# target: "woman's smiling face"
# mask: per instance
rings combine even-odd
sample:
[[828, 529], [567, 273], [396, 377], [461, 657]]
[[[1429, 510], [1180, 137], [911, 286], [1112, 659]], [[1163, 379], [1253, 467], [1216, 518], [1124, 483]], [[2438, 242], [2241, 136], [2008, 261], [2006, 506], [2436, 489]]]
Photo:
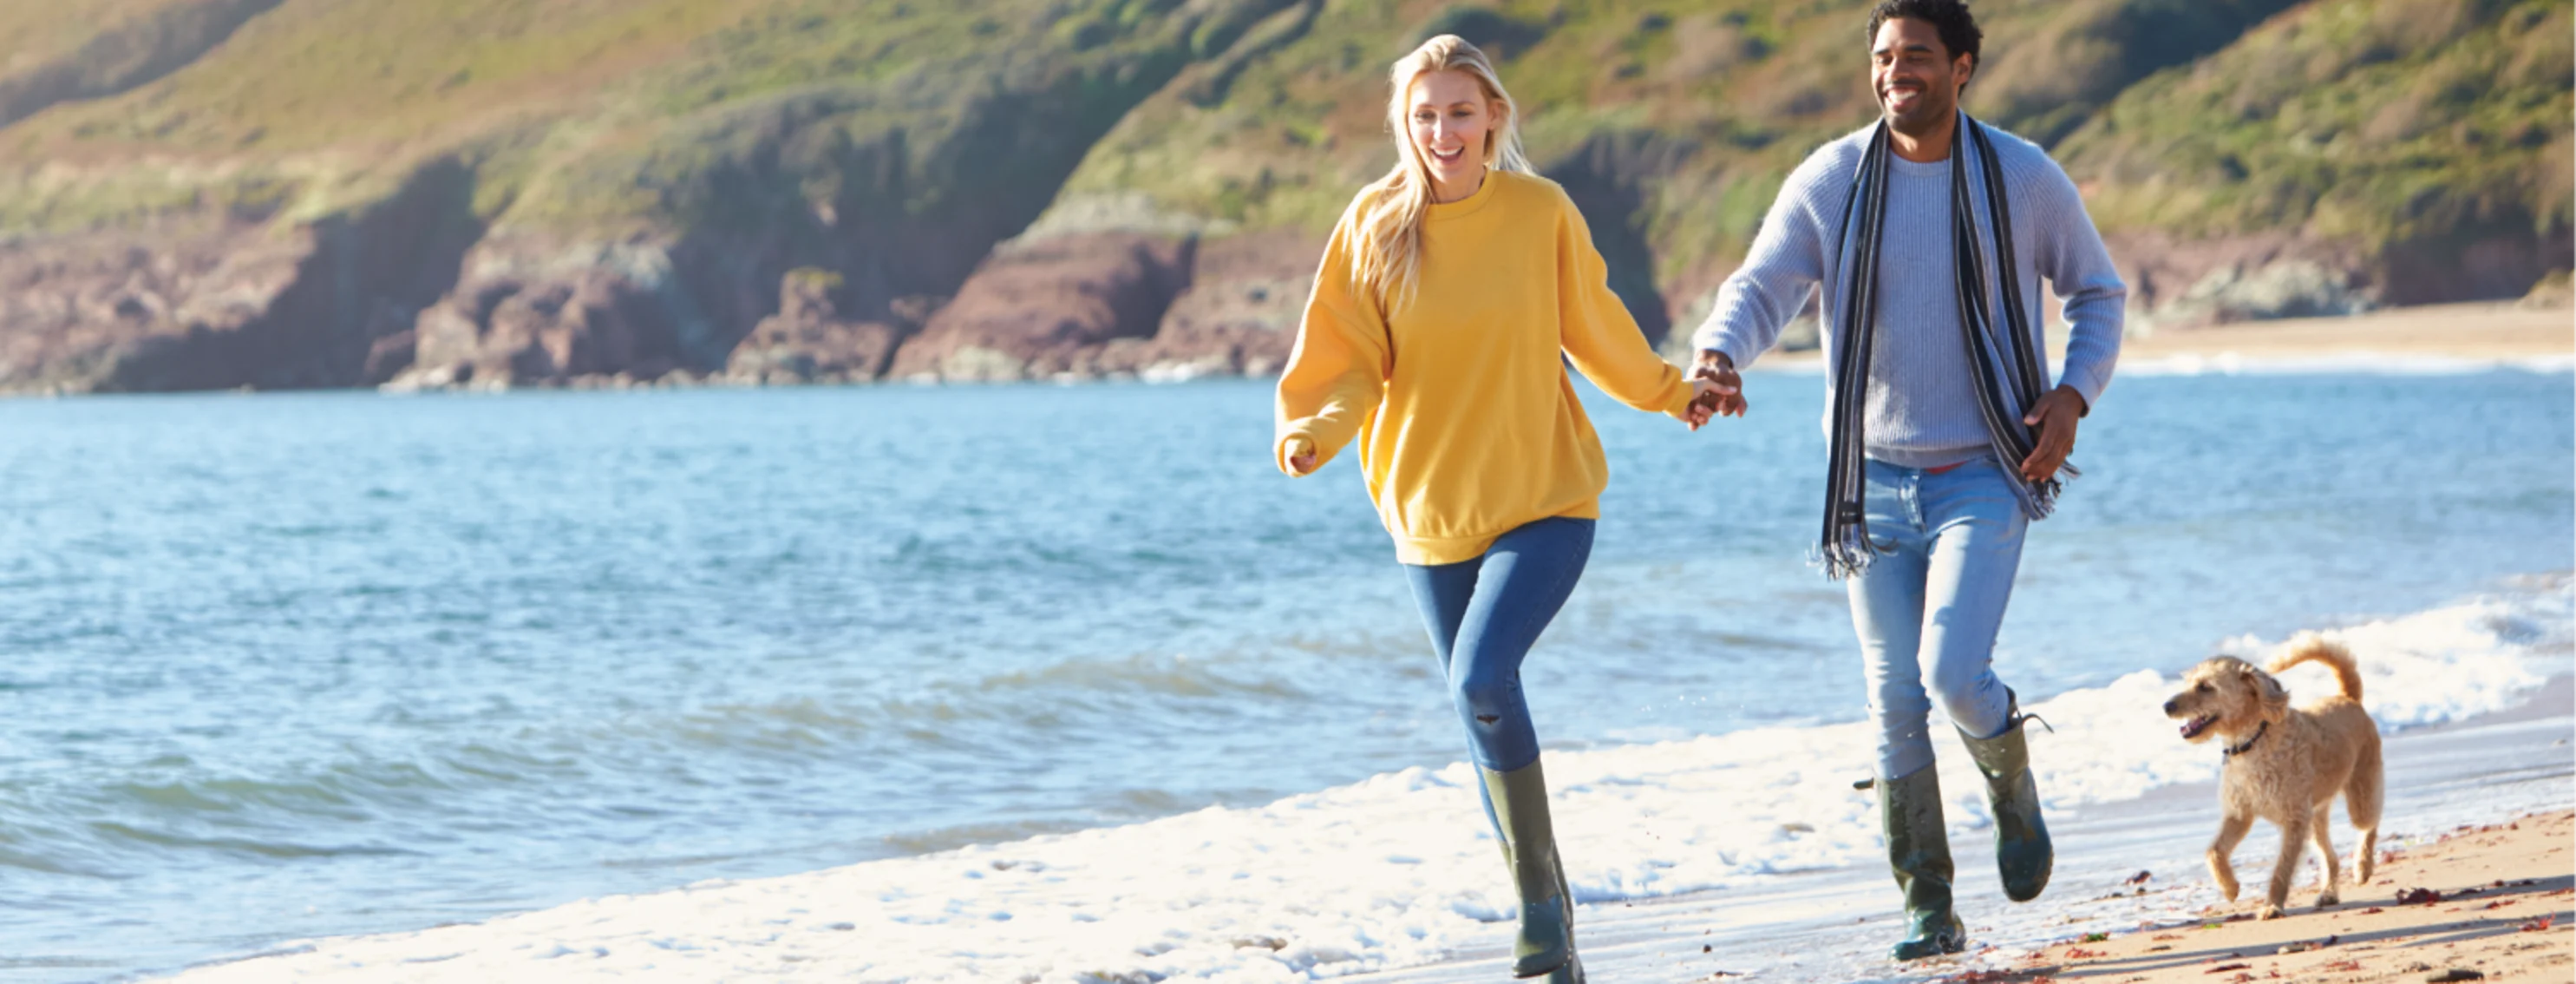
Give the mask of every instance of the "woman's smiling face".
[[1494, 106], [1475, 77], [1463, 71], [1445, 70], [1422, 74], [1412, 83], [1407, 112], [1412, 143], [1430, 172], [1444, 200], [1463, 196], [1476, 188], [1487, 163], [1487, 137], [1497, 122]]

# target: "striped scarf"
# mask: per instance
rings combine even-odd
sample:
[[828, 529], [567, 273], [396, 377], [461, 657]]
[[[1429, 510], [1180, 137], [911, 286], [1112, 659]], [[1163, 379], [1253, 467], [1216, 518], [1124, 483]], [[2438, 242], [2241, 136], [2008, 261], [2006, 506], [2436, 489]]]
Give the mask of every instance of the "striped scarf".
[[[2049, 515], [2061, 486], [2056, 479], [2034, 483], [2022, 479], [2017, 468], [2033, 452], [2034, 438], [2022, 418], [2046, 390], [2046, 367], [2021, 299], [2009, 208], [1997, 155], [1985, 126], [1961, 112], [1951, 153], [1953, 242], [1960, 324], [1993, 453], [2004, 466], [2025, 514], [2035, 520]], [[1865, 504], [1864, 419], [1878, 300], [1877, 283], [1893, 151], [1888, 127], [1883, 120], [1872, 134], [1860, 162], [1843, 216], [1840, 255], [1843, 289], [1836, 301], [1839, 350], [1836, 357], [1826, 510], [1820, 547], [1822, 567], [1836, 580], [1861, 573], [1881, 550], [1868, 535]], [[1983, 189], [1993, 260], [1991, 277], [1971, 187]], [[1995, 330], [1996, 309], [2003, 314], [2003, 331]], [[2068, 465], [2060, 469], [2068, 478], [2080, 474]]]

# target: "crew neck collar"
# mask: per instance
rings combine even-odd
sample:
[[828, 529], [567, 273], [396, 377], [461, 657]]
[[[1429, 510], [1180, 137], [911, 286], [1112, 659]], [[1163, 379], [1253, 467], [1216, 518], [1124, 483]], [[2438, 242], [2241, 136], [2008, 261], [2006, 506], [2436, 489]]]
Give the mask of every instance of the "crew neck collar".
[[1492, 199], [1501, 181], [1501, 175], [1489, 167], [1484, 174], [1477, 190], [1465, 198], [1449, 203], [1432, 203], [1429, 207], [1429, 217], [1433, 219], [1448, 219], [1462, 217], [1480, 209]]

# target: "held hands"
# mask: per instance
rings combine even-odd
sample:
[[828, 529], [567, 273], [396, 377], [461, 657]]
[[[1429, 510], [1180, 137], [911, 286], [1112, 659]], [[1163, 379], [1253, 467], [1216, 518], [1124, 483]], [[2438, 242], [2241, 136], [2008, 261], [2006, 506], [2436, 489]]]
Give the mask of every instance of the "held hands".
[[2033, 428], [2034, 450], [2018, 469], [2025, 479], [2034, 483], [2050, 480], [2063, 464], [2074, 446], [2078, 421], [2088, 409], [2082, 397], [2073, 388], [2062, 385], [2043, 396], [2024, 418], [2024, 423]]
[[1735, 392], [1709, 379], [1695, 377], [1691, 382], [1694, 399], [1684, 408], [1680, 418], [1692, 431], [1698, 430], [1712, 418], [1720, 401]]
[[1694, 399], [1688, 408], [1685, 421], [1694, 431], [1716, 416], [1743, 416], [1748, 405], [1741, 393], [1741, 379], [1729, 355], [1713, 350], [1701, 350], [1697, 354], [1692, 372]]

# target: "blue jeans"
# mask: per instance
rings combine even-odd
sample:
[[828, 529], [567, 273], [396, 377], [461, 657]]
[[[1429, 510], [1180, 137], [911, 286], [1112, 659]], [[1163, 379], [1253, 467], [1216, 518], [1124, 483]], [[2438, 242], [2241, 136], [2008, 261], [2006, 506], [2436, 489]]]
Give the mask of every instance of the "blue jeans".
[[1520, 684], [1519, 669], [1524, 657], [1570, 595], [1588, 559], [1595, 523], [1591, 520], [1558, 517], [1534, 521], [1503, 534], [1479, 559], [1434, 566], [1404, 565], [1437, 655], [1441, 659], [1453, 703], [1466, 727], [1473, 757], [1480, 766], [1503, 773], [1537, 761], [1539, 749]]
[[1853, 621], [1863, 654], [1871, 717], [1879, 725], [1878, 777], [1897, 779], [1933, 764], [1924, 656], [1930, 659], [1930, 693], [1938, 695], [1950, 722], [1973, 736], [1999, 735], [2007, 723], [2008, 696], [1991, 669], [1993, 649], [2015, 578], [2027, 523], [2004, 468], [1987, 455], [1938, 473], [1868, 460], [1865, 497], [1868, 532], [1883, 553], [1847, 585]]

